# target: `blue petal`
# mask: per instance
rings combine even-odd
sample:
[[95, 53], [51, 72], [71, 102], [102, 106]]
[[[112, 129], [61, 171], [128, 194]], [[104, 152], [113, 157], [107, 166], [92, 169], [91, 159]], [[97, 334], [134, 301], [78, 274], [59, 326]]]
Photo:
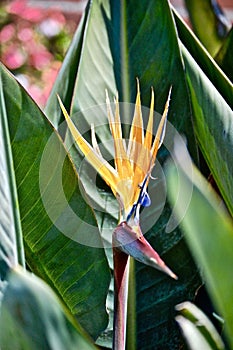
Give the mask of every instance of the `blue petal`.
[[149, 207], [151, 204], [151, 200], [149, 194], [146, 192], [145, 192], [143, 197], [141, 201], [141, 205], [145, 207]]

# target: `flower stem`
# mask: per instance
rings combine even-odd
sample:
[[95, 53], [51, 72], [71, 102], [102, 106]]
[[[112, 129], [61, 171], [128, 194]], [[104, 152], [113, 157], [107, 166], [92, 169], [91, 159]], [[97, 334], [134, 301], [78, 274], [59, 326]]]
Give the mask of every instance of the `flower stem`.
[[130, 257], [129, 277], [128, 282], [128, 292], [127, 313], [127, 325], [126, 346], [127, 350], [136, 350], [136, 291], [135, 270], [135, 262], [134, 258]]
[[114, 271], [114, 325], [113, 346], [113, 350], [124, 350], [126, 341], [126, 332], [127, 310], [128, 288], [129, 266], [129, 256], [115, 247], [113, 247]]

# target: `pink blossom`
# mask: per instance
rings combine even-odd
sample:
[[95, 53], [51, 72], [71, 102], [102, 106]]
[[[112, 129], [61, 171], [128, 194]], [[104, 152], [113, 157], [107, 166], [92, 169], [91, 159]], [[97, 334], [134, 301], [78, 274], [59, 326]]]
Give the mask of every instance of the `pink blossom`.
[[29, 94], [37, 103], [41, 107], [45, 105], [46, 101], [46, 99], [43, 93], [43, 91], [38, 85], [32, 84], [33, 85], [29, 86], [28, 90], [27, 90]]
[[42, 10], [41, 9], [29, 7], [26, 0], [15, 0], [10, 4], [8, 9], [9, 13], [17, 15], [26, 20], [33, 22], [39, 22], [43, 19], [44, 15]]
[[15, 33], [15, 26], [14, 28], [13, 24], [9, 24], [2, 28], [2, 30], [0, 32], [0, 42], [2, 42], [3, 43], [8, 41], [11, 40]]
[[19, 48], [14, 45], [11, 45], [11, 46], [7, 48], [5, 52], [3, 53], [2, 60], [5, 65], [10, 69], [14, 70], [22, 66], [25, 62], [27, 57], [25, 53]]
[[57, 76], [59, 70], [61, 66], [61, 62], [57, 61], [53, 61], [49, 68], [50, 69], [45, 69], [42, 73], [42, 80], [44, 83], [44, 93], [46, 100], [47, 100]]
[[46, 50], [43, 46], [39, 46], [37, 50], [35, 52], [31, 52], [30, 59], [30, 64], [34, 67], [39, 70], [44, 68], [44, 67], [48, 65], [53, 58], [52, 54]]
[[32, 39], [33, 37], [33, 30], [30, 28], [25, 27], [20, 30], [19, 29], [18, 35], [18, 39], [21, 41], [26, 42]]
[[50, 10], [48, 14], [49, 18], [50, 18], [58, 22], [63, 25], [66, 23], [66, 19], [64, 15], [61, 12], [57, 11], [53, 11], [52, 13]]

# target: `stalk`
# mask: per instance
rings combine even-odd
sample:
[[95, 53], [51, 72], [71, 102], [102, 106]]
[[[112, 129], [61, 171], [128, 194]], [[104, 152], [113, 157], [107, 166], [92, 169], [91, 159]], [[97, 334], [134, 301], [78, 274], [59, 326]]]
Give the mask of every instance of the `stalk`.
[[128, 289], [129, 265], [130, 260], [129, 256], [115, 247], [113, 247], [114, 272], [114, 322], [113, 327], [114, 325], [113, 344], [113, 350], [124, 350], [126, 342], [126, 333], [127, 311]]

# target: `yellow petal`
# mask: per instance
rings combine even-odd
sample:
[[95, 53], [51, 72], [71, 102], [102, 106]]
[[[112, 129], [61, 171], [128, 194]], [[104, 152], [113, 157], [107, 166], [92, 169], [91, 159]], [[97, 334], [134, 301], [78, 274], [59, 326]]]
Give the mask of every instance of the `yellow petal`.
[[141, 147], [138, 147], [137, 166], [136, 168], [135, 166], [135, 186], [134, 186], [136, 189], [136, 181], [139, 184], [143, 181], [146, 175], [151, 169], [151, 148], [153, 133], [153, 128], [154, 106], [154, 93], [152, 89], [151, 101], [149, 117], [146, 132], [144, 143]]
[[151, 149], [153, 133], [153, 127], [154, 109], [154, 92], [152, 88], [151, 95], [151, 101], [149, 117], [147, 126], [145, 138], [144, 145], [146, 148], [150, 150]]
[[88, 161], [96, 170], [104, 180], [111, 188], [115, 196], [117, 192], [117, 184], [119, 180], [118, 175], [116, 171], [104, 158], [94, 151], [94, 150], [89, 144], [82, 136], [77, 129], [74, 124], [67, 112], [59, 96], [58, 97], [59, 103], [66, 120], [67, 124], [72, 135], [79, 148], [87, 159]]
[[134, 115], [130, 132], [128, 148], [128, 155], [129, 159], [133, 160], [135, 165], [138, 157], [138, 145], [139, 145], [143, 144], [144, 140], [144, 129], [141, 108], [140, 91], [139, 82], [137, 78], [137, 93], [135, 109]]
[[113, 127], [114, 123], [114, 117], [112, 112], [110, 100], [108, 95], [108, 91], [106, 89], [106, 101], [107, 109], [107, 113], [109, 124], [110, 130], [113, 137], [114, 139], [115, 134], [114, 125]]
[[166, 122], [169, 106], [171, 92], [171, 88], [170, 88], [164, 111], [158, 127], [157, 131], [152, 147], [151, 152], [152, 150], [152, 156], [151, 165], [153, 165], [159, 148], [161, 145], [162, 144], [165, 132], [165, 128]]
[[96, 138], [94, 126], [94, 124], [91, 124], [91, 135], [92, 145], [94, 150], [98, 155], [102, 157], [102, 155], [99, 148]]
[[[170, 88], [168, 97], [162, 117], [159, 124], [153, 144], [151, 150], [149, 145], [152, 139], [150, 135], [152, 133], [153, 125], [153, 120], [154, 98], [154, 94], [152, 93], [150, 112], [145, 139], [144, 145], [140, 148], [137, 161], [137, 166], [135, 166], [134, 173], [135, 173], [133, 186], [134, 190], [134, 201], [138, 201], [137, 200], [140, 190], [138, 190], [138, 187], [142, 182], [148, 174], [150, 174], [153, 168], [157, 153], [157, 152], [163, 141], [164, 136], [165, 132], [165, 127], [166, 121], [169, 105], [171, 90]], [[150, 178], [148, 175], [148, 178], [146, 186], [147, 186]]]
[[106, 99], [108, 116], [110, 128], [114, 140], [115, 156], [115, 166], [120, 178], [126, 178], [131, 176], [131, 169], [130, 162], [127, 155], [124, 142], [122, 138], [122, 132], [119, 108], [118, 96], [116, 96], [115, 105], [115, 119], [113, 116], [108, 95], [106, 92]]
[[127, 178], [132, 176], [132, 173], [131, 164], [128, 158], [125, 147], [125, 143], [123, 142], [122, 135], [121, 123], [119, 109], [118, 95], [115, 102], [116, 107], [115, 112], [115, 136], [114, 140], [115, 146], [115, 160], [118, 173], [121, 178]]

